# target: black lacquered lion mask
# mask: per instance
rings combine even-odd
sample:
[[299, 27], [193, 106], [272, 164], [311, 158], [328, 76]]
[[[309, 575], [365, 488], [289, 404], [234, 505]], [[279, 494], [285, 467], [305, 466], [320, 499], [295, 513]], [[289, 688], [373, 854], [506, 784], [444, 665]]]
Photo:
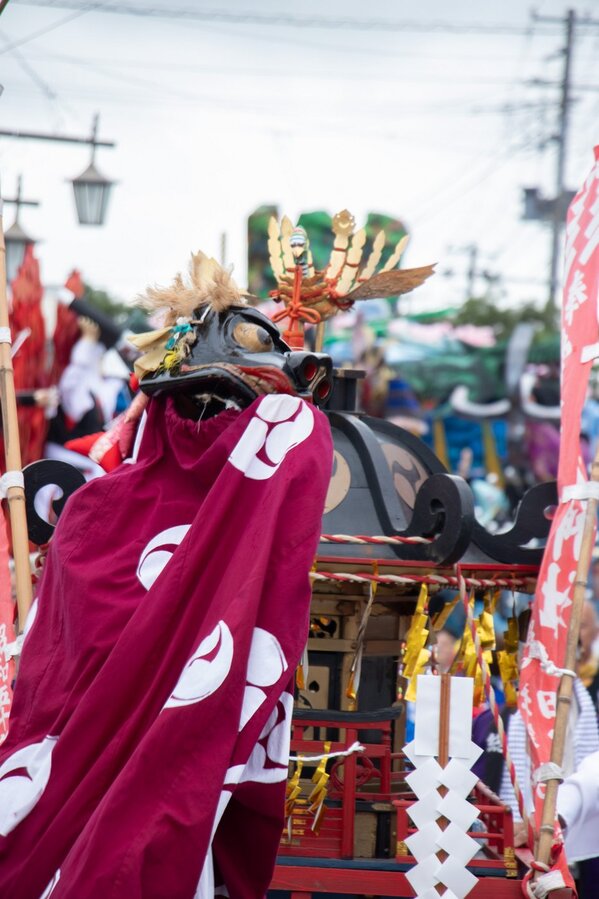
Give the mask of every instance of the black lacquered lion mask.
[[135, 363], [141, 389], [150, 395], [166, 392], [177, 394], [188, 415], [213, 414], [224, 407], [246, 407], [258, 396], [269, 393], [288, 393], [302, 396], [320, 405], [329, 397], [332, 383], [332, 362], [327, 355], [290, 350], [274, 324], [262, 313], [248, 305], [228, 273], [213, 260], [200, 253], [192, 256], [188, 284], [178, 275], [171, 287], [150, 289], [142, 299], [145, 306], [166, 311], [166, 326], [159, 330], [136, 336], [132, 341], [144, 354]]

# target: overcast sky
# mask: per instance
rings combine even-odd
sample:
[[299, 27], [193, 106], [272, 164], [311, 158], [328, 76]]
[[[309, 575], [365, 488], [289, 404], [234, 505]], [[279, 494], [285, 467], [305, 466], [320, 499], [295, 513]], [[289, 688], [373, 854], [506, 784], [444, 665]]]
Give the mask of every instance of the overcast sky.
[[[22, 224], [37, 239], [44, 281], [59, 284], [75, 265], [89, 282], [128, 301], [148, 283], [168, 281], [198, 247], [217, 256], [223, 230], [228, 235], [228, 256], [242, 285], [246, 275], [245, 219], [255, 206], [273, 202], [293, 218], [303, 210], [350, 208], [359, 222], [370, 209], [402, 218], [413, 236], [405, 265], [439, 262], [439, 271], [454, 270], [454, 278], [436, 277], [412, 296], [412, 309], [438, 308], [463, 298], [467, 259], [459, 249], [474, 242], [480, 247], [480, 266], [502, 274], [511, 304], [529, 298], [544, 302], [549, 236], [541, 224], [520, 222], [522, 186], [537, 186], [551, 196], [554, 174], [557, 88], [526, 85], [532, 77], [558, 81], [561, 75], [562, 26], [533, 23], [524, 0], [481, 2], [422, 0], [417, 4], [391, 0], [308, 0], [296, 5], [276, 0], [182, 0], [128, 1], [131, 9], [169, 10], [169, 17], [105, 12], [109, 2], [76, 0], [38, 5], [11, 0], [0, 21], [0, 127], [86, 135], [95, 112], [101, 113], [100, 137], [117, 141], [117, 148], [98, 150], [97, 167], [117, 182], [104, 228], [77, 227], [68, 180], [88, 166], [88, 148], [0, 139], [0, 166], [3, 194], [13, 195], [17, 175], [22, 172], [26, 197], [42, 201], [40, 209], [23, 209]], [[567, 182], [576, 189], [592, 164], [592, 146], [599, 142], [599, 27], [577, 30], [572, 81], [598, 90], [575, 91], [568, 148]], [[547, 0], [536, 5], [544, 16], [562, 16], [571, 3]], [[576, 8], [599, 19], [598, 1]], [[15, 213], [8, 206], [4, 222], [9, 226]]]

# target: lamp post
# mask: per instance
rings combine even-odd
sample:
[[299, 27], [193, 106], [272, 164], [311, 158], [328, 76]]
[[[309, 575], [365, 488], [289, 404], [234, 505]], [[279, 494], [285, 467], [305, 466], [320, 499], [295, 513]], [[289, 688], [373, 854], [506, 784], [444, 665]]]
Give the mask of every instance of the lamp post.
[[4, 235], [6, 256], [6, 270], [7, 282], [11, 283], [17, 275], [24, 258], [27, 246], [33, 245], [36, 241], [27, 234], [22, 227], [19, 220], [21, 206], [39, 206], [39, 201], [26, 200], [22, 199], [22, 178], [19, 174], [17, 185], [17, 192], [14, 199], [4, 199], [4, 203], [16, 205], [16, 213], [14, 222], [7, 230]]
[[97, 144], [97, 131], [99, 116], [95, 114], [90, 142], [92, 147], [90, 164], [78, 177], [72, 180], [76, 207], [79, 223], [83, 225], [102, 225], [104, 222], [111, 189], [114, 183], [105, 178], [98, 170], [95, 164], [95, 155]]
[[57, 135], [35, 132], [0, 129], [0, 137], [9, 137], [19, 139], [28, 139], [67, 143], [79, 143], [91, 146], [92, 150], [90, 164], [82, 174], [71, 180], [74, 192], [76, 209], [79, 223], [85, 225], [100, 225], [104, 224], [107, 207], [111, 189], [114, 183], [101, 175], [95, 164], [95, 153], [97, 147], [114, 147], [115, 143], [111, 141], [102, 141], [97, 138], [99, 117], [96, 113], [93, 120], [92, 131], [90, 137], [80, 137], [61, 135]]

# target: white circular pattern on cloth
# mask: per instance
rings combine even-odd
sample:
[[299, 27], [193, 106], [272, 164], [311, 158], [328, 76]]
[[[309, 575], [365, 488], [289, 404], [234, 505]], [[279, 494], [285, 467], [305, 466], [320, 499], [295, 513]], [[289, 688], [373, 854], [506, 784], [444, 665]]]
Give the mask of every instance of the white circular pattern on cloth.
[[172, 526], [161, 532], [151, 539], [141, 553], [136, 574], [138, 578], [146, 590], [150, 589], [173, 556], [176, 547], [180, 545], [190, 528], [190, 524]]
[[281, 645], [274, 635], [262, 628], [256, 626], [253, 632], [247, 671], [247, 683], [261, 687], [270, 686], [276, 683], [288, 666]]
[[279, 641], [274, 635], [262, 628], [254, 627], [248, 662], [245, 689], [239, 727], [240, 732], [266, 700], [267, 694], [262, 688], [273, 686], [287, 669], [288, 664]]
[[224, 784], [233, 785], [247, 782], [264, 783], [275, 783], [285, 780], [288, 775], [288, 766], [291, 723], [293, 708], [293, 696], [288, 691], [283, 692], [265, 725], [245, 765], [236, 765], [227, 770]]
[[[52, 753], [59, 737], [46, 736], [42, 741], [21, 748], [8, 757], [0, 767], [0, 835], [6, 836], [24, 819], [35, 806], [41, 797], [50, 778]], [[12, 774], [25, 769], [25, 774]]]
[[256, 415], [251, 419], [229, 458], [231, 464], [249, 478], [255, 480], [267, 480], [275, 474], [289, 451], [304, 441], [312, 432], [314, 425], [314, 415], [308, 404], [299, 398], [287, 395], [268, 395], [262, 399], [256, 410]]
[[[171, 696], [165, 704], [164, 708], [180, 707], [202, 701], [217, 691], [225, 681], [231, 668], [234, 652], [234, 641], [229, 628], [225, 622], [221, 620], [210, 634], [200, 642], [198, 647], [186, 664]], [[215, 649], [217, 653], [209, 660], [205, 657], [212, 655]]]

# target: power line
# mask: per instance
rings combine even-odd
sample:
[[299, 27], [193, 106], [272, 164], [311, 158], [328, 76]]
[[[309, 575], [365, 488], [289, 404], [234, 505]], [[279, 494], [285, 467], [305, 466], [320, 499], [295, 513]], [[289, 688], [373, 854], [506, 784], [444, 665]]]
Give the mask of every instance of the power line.
[[[139, 6], [129, 3], [104, 2], [100, 4], [82, 3], [78, 0], [12, 0], [19, 5], [32, 5], [50, 8], [64, 8], [148, 18], [180, 19], [231, 24], [254, 25], [329, 30], [336, 30], [429, 33], [433, 32], [472, 35], [482, 34], [495, 35], [525, 35], [530, 33], [530, 26], [521, 26], [502, 23], [487, 24], [482, 22], [462, 23], [451, 21], [424, 21], [345, 17], [303, 16], [270, 13], [229, 11], [221, 9], [200, 10], [188, 7], [158, 6]], [[551, 27], [539, 33], [548, 34], [560, 33]]]
[[29, 42], [47, 34], [61, 27], [71, 21], [93, 10], [99, 4], [92, 4], [89, 9], [81, 9], [67, 15], [57, 21], [22, 38], [11, 43], [0, 51], [0, 55], [13, 51]]
[[[57, 95], [53, 88], [45, 81], [27, 61], [20, 51], [8, 45], [5, 49], [10, 51], [20, 67], [35, 84], [48, 100], [53, 101], [57, 100]], [[0, 32], [0, 39], [6, 46], [9, 42], [5, 35]]]

